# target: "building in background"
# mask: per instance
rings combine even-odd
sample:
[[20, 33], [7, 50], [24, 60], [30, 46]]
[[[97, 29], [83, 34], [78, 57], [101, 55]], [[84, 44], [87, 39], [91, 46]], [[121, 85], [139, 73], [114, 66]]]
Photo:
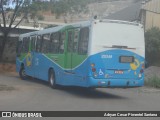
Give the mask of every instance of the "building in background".
[[[22, 34], [35, 31], [39, 30], [39, 28], [30, 27], [26, 26], [18, 26], [18, 27], [13, 29], [10, 33], [8, 37], [8, 39], [6, 43], [6, 45], [4, 51], [5, 54], [3, 54], [3, 61], [10, 62], [11, 62], [15, 63], [16, 55], [16, 50], [17, 42], [19, 38], [18, 38], [20, 34]], [[0, 45], [2, 40], [3, 39], [3, 35], [1, 31], [0, 32]]]
[[145, 29], [145, 31], [146, 31], [151, 28], [154, 27], [159, 27], [160, 29], [160, 0], [146, 0], [145, 2], [144, 0], [142, 7], [140, 15], [141, 19], [141, 23], [144, 25]]

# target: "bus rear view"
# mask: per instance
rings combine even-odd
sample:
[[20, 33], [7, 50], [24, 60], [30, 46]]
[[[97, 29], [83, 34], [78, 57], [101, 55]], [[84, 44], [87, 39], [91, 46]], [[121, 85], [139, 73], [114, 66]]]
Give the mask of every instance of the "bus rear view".
[[97, 20], [92, 23], [92, 32], [90, 44], [89, 48], [90, 62], [90, 71], [89, 83], [90, 87], [138, 87], [143, 86], [144, 82], [144, 70], [145, 52], [144, 33], [143, 26], [139, 24], [135, 23], [120, 21], [101, 20], [101, 21]]

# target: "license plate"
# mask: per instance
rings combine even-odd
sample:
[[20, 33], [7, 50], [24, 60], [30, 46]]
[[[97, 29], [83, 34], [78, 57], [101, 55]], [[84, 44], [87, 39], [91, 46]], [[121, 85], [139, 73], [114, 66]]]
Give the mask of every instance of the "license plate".
[[125, 73], [121, 70], [115, 70], [115, 74], [122, 74]]
[[120, 56], [119, 60], [121, 64], [122, 63], [133, 63], [134, 61], [134, 57], [132, 56]]

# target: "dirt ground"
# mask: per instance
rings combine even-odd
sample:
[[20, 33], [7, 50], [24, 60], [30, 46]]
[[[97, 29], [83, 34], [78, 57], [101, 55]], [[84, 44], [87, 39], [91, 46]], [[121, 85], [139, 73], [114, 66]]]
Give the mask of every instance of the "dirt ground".
[[16, 71], [16, 65], [12, 63], [0, 63], [0, 74], [13, 74], [11, 75], [16, 74], [17, 74]]

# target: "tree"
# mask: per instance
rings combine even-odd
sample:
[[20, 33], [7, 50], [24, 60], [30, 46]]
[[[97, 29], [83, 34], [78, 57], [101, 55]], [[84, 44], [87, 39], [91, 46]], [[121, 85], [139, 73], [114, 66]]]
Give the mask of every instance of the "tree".
[[[13, 30], [26, 18], [27, 18], [27, 17], [29, 13], [29, 9], [28, 9], [31, 4], [31, 0], [1, 0], [0, 3], [0, 12], [2, 20], [1, 19], [0, 27], [0, 31], [2, 34], [3, 39], [1, 39], [0, 44], [1, 42], [0, 47], [0, 62], [2, 59], [4, 50], [7, 40], [9, 33]], [[7, 7], [10, 3], [13, 7], [12, 9], [8, 9], [8, 12], [5, 8], [6, 5]], [[7, 18], [10, 18], [9, 23], [7, 23]], [[9, 12], [10, 14], [11, 12], [10, 17], [7, 16]], [[17, 21], [17, 17], [19, 17], [18, 22]]]
[[38, 20], [44, 20], [45, 17], [42, 15], [43, 10], [44, 11], [50, 11], [53, 6], [54, 2], [47, 2], [49, 1], [44, 2], [38, 1], [34, 1], [32, 0], [32, 3], [29, 8], [30, 8], [30, 20], [31, 18], [34, 22], [34, 27], [37, 26]]
[[152, 28], [145, 33], [146, 51], [146, 59], [149, 65], [151, 65], [158, 62], [160, 63], [159, 61], [160, 57], [160, 29], [158, 28], [154, 27]]
[[56, 18], [60, 17], [58, 16], [62, 16], [64, 17], [64, 21], [67, 22], [67, 19], [66, 18], [68, 14], [72, 19], [73, 15], [74, 15], [87, 12], [88, 8], [87, 5], [91, 2], [95, 2], [95, 0], [60, 0], [56, 2], [55, 3], [53, 7], [52, 12], [56, 14]]

